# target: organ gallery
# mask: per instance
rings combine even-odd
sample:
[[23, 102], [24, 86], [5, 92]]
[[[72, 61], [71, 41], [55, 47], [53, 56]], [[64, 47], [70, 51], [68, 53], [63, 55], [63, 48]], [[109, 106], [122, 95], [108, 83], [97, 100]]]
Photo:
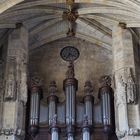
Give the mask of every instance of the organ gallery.
[[[113, 90], [111, 87], [111, 78], [108, 76], [102, 76], [100, 79], [101, 86], [99, 90], [98, 96], [100, 100], [97, 104], [94, 104], [93, 88], [90, 81], [85, 81], [83, 102], [76, 102], [76, 93], [78, 89], [78, 81], [75, 77], [74, 68], [74, 60], [79, 57], [79, 51], [73, 47], [69, 46], [64, 48], [61, 52], [61, 57], [69, 63], [67, 72], [66, 73], [66, 78], [63, 82], [63, 88], [65, 96], [65, 102], [59, 102], [59, 98], [56, 95], [57, 90], [55, 81], [51, 81], [49, 89], [49, 95], [47, 99], [48, 105], [44, 110], [47, 114], [46, 120], [46, 124], [47, 128], [48, 132], [51, 136], [51, 140], [66, 139], [71, 140], [78, 139], [89, 140], [94, 139], [93, 132], [97, 129], [103, 136], [97, 136], [101, 138], [105, 136], [105, 139], [115, 139], [115, 132], [114, 111], [114, 95]], [[36, 77], [34, 77], [31, 82], [31, 88], [30, 111], [30, 134], [34, 137], [40, 133], [43, 128], [39, 127], [41, 120], [40, 119], [42, 114], [39, 113], [40, 109], [40, 95], [41, 97], [40, 89], [41, 87], [39, 79]], [[42, 139], [40, 136], [36, 139]], [[110, 138], [113, 137], [114, 135], [114, 138]], [[47, 138], [47, 133], [46, 136]]]
[[140, 48], [140, 27], [139, 18], [140, 4], [139, 0], [126, 0], [124, 1], [118, 0], [30, 0], [2, 0], [0, 3], [0, 140], [140, 140]]

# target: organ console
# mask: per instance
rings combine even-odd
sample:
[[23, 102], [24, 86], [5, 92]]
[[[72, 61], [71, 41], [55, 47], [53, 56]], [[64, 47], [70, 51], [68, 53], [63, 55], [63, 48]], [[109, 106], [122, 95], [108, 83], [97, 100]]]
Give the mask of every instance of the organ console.
[[[93, 89], [92, 85], [90, 81], [86, 81], [84, 88], [84, 96], [82, 102], [76, 102], [76, 93], [78, 89], [78, 81], [75, 77], [74, 68], [74, 62], [79, 56], [79, 52], [75, 47], [68, 46], [61, 51], [61, 57], [65, 60], [69, 62], [68, 69], [66, 73], [66, 78], [63, 83], [63, 88], [65, 95], [65, 101], [61, 103], [56, 95], [57, 87], [55, 81], [51, 81], [48, 91], [49, 95], [47, 99], [47, 107], [40, 103], [40, 85], [33, 81], [31, 88], [30, 111], [30, 135], [34, 136], [34, 140], [78, 140], [115, 140], [114, 136], [111, 135], [115, 135], [114, 124], [114, 120], [113, 101], [114, 103], [113, 95], [113, 91], [111, 87], [111, 79], [109, 76], [105, 76], [101, 77], [100, 82], [101, 86], [99, 90], [99, 94], [98, 95], [100, 100], [98, 103], [94, 103]], [[45, 133], [45, 138], [43, 133], [42, 135], [42, 130], [46, 130]], [[96, 129], [101, 131], [97, 131], [98, 135], [96, 137]], [[100, 135], [101, 132], [101, 137]]]

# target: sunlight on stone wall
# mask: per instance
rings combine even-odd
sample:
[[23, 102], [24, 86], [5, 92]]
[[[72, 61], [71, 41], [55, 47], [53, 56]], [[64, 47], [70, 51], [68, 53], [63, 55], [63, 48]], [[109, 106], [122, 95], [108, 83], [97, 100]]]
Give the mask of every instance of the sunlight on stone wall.
[[4, 12], [4, 11], [13, 6], [25, 0], [0, 0], [0, 13]]

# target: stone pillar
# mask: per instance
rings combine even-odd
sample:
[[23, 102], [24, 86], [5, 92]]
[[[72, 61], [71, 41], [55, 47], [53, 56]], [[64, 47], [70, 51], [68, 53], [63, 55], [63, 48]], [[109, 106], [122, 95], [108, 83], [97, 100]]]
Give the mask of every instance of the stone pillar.
[[25, 133], [24, 129], [25, 125], [25, 107], [27, 100], [27, 71], [28, 51], [28, 31], [21, 25], [17, 25], [17, 28], [12, 31], [9, 35], [8, 40], [7, 54], [5, 70], [4, 85], [5, 85], [4, 89], [4, 96], [3, 100], [4, 100], [3, 104], [2, 127], [0, 138], [0, 140], [20, 140], [24, 139], [24, 135]]
[[112, 36], [113, 40], [113, 55], [114, 57], [113, 61], [114, 71], [115, 99], [115, 103], [116, 131], [117, 135], [119, 139], [131, 140], [135, 140], [140, 139], [139, 134], [140, 123], [139, 116], [139, 107], [137, 98], [138, 94], [138, 82], [136, 70], [135, 55], [133, 39], [133, 37], [129, 29], [125, 28], [124, 24], [118, 24], [120, 25], [114, 27], [113, 30]]
[[[2, 98], [3, 100], [3, 66], [4, 68], [2, 58], [0, 58], [0, 114], [2, 114], [3, 102]], [[2, 128], [2, 115], [0, 115], [0, 131]], [[1, 49], [0, 49], [1, 52], [3, 50]]]

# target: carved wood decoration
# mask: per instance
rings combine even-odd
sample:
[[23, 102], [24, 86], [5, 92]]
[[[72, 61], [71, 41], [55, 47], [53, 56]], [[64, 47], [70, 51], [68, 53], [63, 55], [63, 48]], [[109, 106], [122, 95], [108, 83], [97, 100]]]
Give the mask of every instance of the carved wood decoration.
[[[69, 61], [68, 69], [66, 73], [66, 78], [63, 83], [63, 87], [65, 95], [65, 101], [61, 103], [56, 95], [57, 91], [57, 87], [55, 81], [51, 81], [48, 91], [50, 95], [48, 96], [47, 101], [48, 105], [44, 106], [39, 100], [36, 100], [36, 102], [33, 102], [33, 98], [36, 99], [40, 99], [35, 95], [39, 95], [39, 91], [40, 85], [39, 86], [37, 80], [33, 80], [31, 88], [30, 111], [30, 137], [27, 137], [27, 140], [67, 140], [76, 140], [80, 139], [85, 140], [116, 140], [115, 130], [114, 113], [114, 96], [113, 91], [111, 87], [111, 78], [108, 76], [102, 76], [100, 80], [101, 86], [99, 90], [99, 96], [100, 102], [94, 104], [93, 88], [91, 82], [89, 81], [86, 82], [84, 88], [84, 95], [83, 102], [76, 102], [76, 93], [78, 89], [78, 82], [75, 77], [74, 70], [74, 64], [73, 60], [69, 60], [70, 55], [74, 54], [69, 50], [71, 52], [66, 52], [67, 56], [66, 61]], [[63, 59], [63, 52], [60, 53]], [[34, 119], [36, 123], [33, 123], [33, 117]], [[61, 51], [65, 52], [65, 48]], [[40, 114], [39, 112], [40, 109]]]

